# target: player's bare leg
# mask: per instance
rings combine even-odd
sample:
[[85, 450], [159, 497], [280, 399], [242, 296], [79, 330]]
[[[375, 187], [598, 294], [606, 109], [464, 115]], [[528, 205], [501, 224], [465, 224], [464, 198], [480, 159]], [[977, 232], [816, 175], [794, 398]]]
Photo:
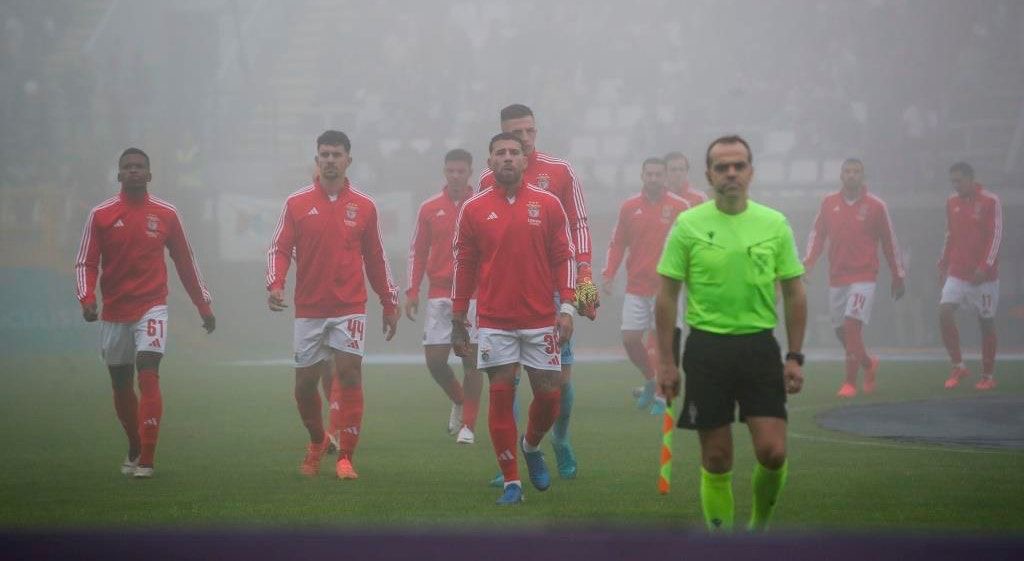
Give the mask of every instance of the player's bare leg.
[[995, 321], [991, 318], [987, 318], [979, 317], [979, 325], [981, 330], [982, 340], [982, 374], [981, 379], [974, 387], [979, 390], [990, 390], [995, 388], [996, 384], [994, 378], [994, 373], [995, 359], [997, 347], [997, 337], [995, 329]]
[[963, 363], [958, 329], [956, 325], [955, 315], [958, 305], [951, 303], [942, 303], [939, 308], [940, 330], [943, 342], [951, 361], [952, 367], [950, 375], [945, 384], [945, 388], [951, 389], [959, 385], [961, 380], [969, 376], [970, 372]]
[[640, 330], [622, 330], [622, 336], [623, 346], [631, 363], [637, 368], [644, 379], [644, 384], [642, 392], [637, 398], [636, 405], [637, 409], [645, 409], [650, 407], [655, 397], [655, 388], [653, 364], [650, 360], [649, 350], [644, 345], [643, 338], [645, 332]]
[[326, 451], [327, 454], [337, 453], [340, 429], [340, 386], [337, 380], [337, 369], [332, 358], [328, 367], [323, 373], [321, 377], [321, 389], [324, 399], [328, 404], [328, 427], [325, 432], [328, 439], [328, 447]]
[[318, 387], [324, 377], [331, 378], [331, 367], [329, 361], [321, 361], [313, 365], [296, 368], [294, 394], [300, 417], [309, 434], [306, 454], [300, 469], [301, 473], [308, 476], [316, 475], [319, 471], [320, 462], [326, 450], [328, 442], [323, 424], [322, 409], [322, 402], [318, 391]]
[[846, 376], [845, 383], [838, 393], [839, 397], [854, 397], [856, 393], [856, 381], [858, 369], [863, 368], [865, 373], [863, 386], [866, 393], [873, 393], [875, 384], [875, 376], [877, 372], [878, 360], [869, 356], [865, 347], [862, 334], [863, 324], [861, 320], [851, 317], [845, 317], [842, 328], [846, 351]]
[[134, 386], [134, 364], [108, 366], [111, 380], [115, 411], [128, 440], [128, 452], [121, 466], [121, 473], [125, 475], [133, 475], [138, 464], [141, 451], [138, 416], [138, 399]]
[[470, 355], [462, 359], [463, 369], [463, 396], [462, 425], [458, 432], [457, 442], [461, 444], [471, 444], [475, 442], [475, 425], [479, 410], [480, 399], [483, 383], [482, 373], [477, 368], [477, 345], [470, 345]]
[[450, 435], [457, 435], [462, 425], [464, 395], [462, 386], [456, 378], [452, 369], [448, 363], [448, 359], [451, 351], [451, 345], [439, 344], [441, 345], [427, 345], [423, 347], [428, 370], [435, 381], [442, 389], [452, 403], [451, 413], [449, 419], [447, 429]]
[[156, 449], [163, 407], [162, 398], [159, 382], [159, 365], [163, 355], [159, 353], [144, 351], [138, 353], [136, 359], [136, 369], [138, 373], [139, 399], [139, 411], [138, 415], [139, 425], [140, 449], [139, 463], [133, 474], [136, 478], [147, 478], [152, 476]]
[[856, 395], [856, 377], [858, 369], [858, 364], [855, 357], [848, 348], [843, 325], [839, 325], [834, 331], [844, 353], [844, 380], [837, 394], [840, 397], [852, 397]]
[[338, 458], [336, 466], [336, 474], [341, 479], [357, 479], [358, 475], [352, 463], [355, 449], [358, 444], [364, 408], [364, 398], [362, 384], [362, 356], [335, 350], [334, 355], [338, 373], [338, 381], [341, 389], [340, 404], [340, 433]]

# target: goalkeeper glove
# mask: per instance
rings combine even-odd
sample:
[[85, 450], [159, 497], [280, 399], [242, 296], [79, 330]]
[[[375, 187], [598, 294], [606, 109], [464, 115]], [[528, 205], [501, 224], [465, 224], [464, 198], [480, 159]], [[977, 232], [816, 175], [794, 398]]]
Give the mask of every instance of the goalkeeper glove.
[[596, 319], [597, 309], [600, 305], [598, 290], [592, 279], [591, 266], [588, 264], [582, 264], [579, 269], [578, 280], [576, 288], [576, 307], [579, 314], [592, 320]]

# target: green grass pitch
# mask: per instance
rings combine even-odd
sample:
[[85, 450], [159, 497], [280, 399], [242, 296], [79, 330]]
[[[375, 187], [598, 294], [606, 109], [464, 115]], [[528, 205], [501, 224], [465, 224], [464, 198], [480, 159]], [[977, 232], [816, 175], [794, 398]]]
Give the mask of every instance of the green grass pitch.
[[[608, 525], [651, 528], [700, 528], [696, 435], [677, 431], [671, 494], [662, 498], [656, 491], [660, 439], [658, 419], [633, 409], [630, 390], [640, 379], [626, 363], [578, 365], [575, 372], [577, 395], [572, 434], [581, 467], [577, 481], [555, 480], [550, 490], [541, 494], [526, 484], [526, 503], [510, 510], [493, 505], [499, 492], [486, 485], [497, 469], [486, 428], [486, 407], [481, 411], [475, 446], [457, 446], [445, 431], [449, 405], [423, 367], [370, 365], [364, 368], [366, 407], [363, 435], [354, 461], [362, 478], [351, 483], [336, 480], [329, 459], [320, 477], [309, 481], [297, 474], [306, 438], [294, 407], [291, 369], [279, 366], [236, 366], [181, 353], [167, 357], [161, 369], [165, 408], [155, 479], [141, 482], [122, 477], [117, 470], [127, 447], [113, 411], [107, 374], [99, 360], [89, 354], [36, 360], [0, 358], [0, 444], [0, 524], [8, 528], [101, 528], [278, 526], [377, 529], [413, 528], [480, 529]], [[840, 363], [809, 364], [804, 392], [791, 399], [790, 478], [777, 510], [774, 528], [794, 530], [908, 531], [1021, 533], [1024, 527], [1024, 456], [1023, 452], [904, 444], [827, 432], [815, 426], [813, 415], [840, 404], [833, 396], [840, 379]], [[884, 363], [877, 395], [857, 403], [971, 395], [971, 385], [948, 392], [941, 387], [948, 369], [941, 363]], [[748, 517], [753, 459], [746, 428], [737, 424], [735, 482], [738, 524]], [[1024, 394], [1020, 362], [1001, 364], [999, 394]], [[529, 389], [524, 384], [521, 396], [528, 401]]]

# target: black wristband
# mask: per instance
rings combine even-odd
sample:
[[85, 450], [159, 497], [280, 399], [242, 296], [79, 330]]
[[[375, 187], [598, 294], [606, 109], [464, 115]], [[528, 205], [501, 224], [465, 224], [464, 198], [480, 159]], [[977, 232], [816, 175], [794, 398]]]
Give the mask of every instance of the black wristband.
[[805, 361], [805, 357], [803, 353], [797, 352], [788, 352], [785, 356], [785, 360], [794, 360], [799, 366], [803, 366]]

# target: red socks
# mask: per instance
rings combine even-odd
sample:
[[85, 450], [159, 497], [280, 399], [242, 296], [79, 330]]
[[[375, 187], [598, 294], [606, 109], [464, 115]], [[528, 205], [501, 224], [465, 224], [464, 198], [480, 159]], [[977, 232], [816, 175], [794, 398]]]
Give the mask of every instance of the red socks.
[[324, 432], [322, 415], [321, 410], [321, 398], [315, 383], [307, 389], [297, 385], [294, 393], [300, 417], [304, 425], [308, 430], [311, 442], [318, 444], [323, 442], [324, 438]]
[[131, 452], [139, 453], [140, 449], [140, 445], [139, 424], [138, 420], [139, 408], [138, 399], [131, 382], [122, 387], [114, 388], [113, 393], [115, 411], [129, 441], [129, 448]]
[[156, 370], [143, 370], [138, 373], [138, 382], [140, 393], [138, 410], [139, 434], [141, 446], [141, 453], [139, 464], [143, 466], [152, 466], [154, 461], [155, 453], [163, 407], [158, 374]]
[[558, 388], [544, 393], [535, 393], [534, 398], [529, 408], [527, 429], [525, 438], [527, 443], [533, 446], [538, 446], [543, 437], [553, 425], [558, 416], [561, 398], [561, 390]]
[[506, 483], [519, 480], [517, 457], [517, 439], [518, 435], [513, 412], [513, 405], [515, 394], [515, 387], [511, 383], [503, 382], [492, 382], [490, 386], [490, 406], [488, 418], [488, 423], [492, 442], [499, 465]]
[[340, 433], [339, 452], [339, 459], [347, 457], [351, 458], [358, 443], [364, 409], [364, 399], [362, 385], [344, 387], [339, 383], [335, 383], [340, 389], [341, 396], [339, 401], [340, 409], [338, 417]]
[[997, 346], [997, 337], [994, 330], [982, 334], [982, 375], [992, 375], [994, 372], [994, 365]]

